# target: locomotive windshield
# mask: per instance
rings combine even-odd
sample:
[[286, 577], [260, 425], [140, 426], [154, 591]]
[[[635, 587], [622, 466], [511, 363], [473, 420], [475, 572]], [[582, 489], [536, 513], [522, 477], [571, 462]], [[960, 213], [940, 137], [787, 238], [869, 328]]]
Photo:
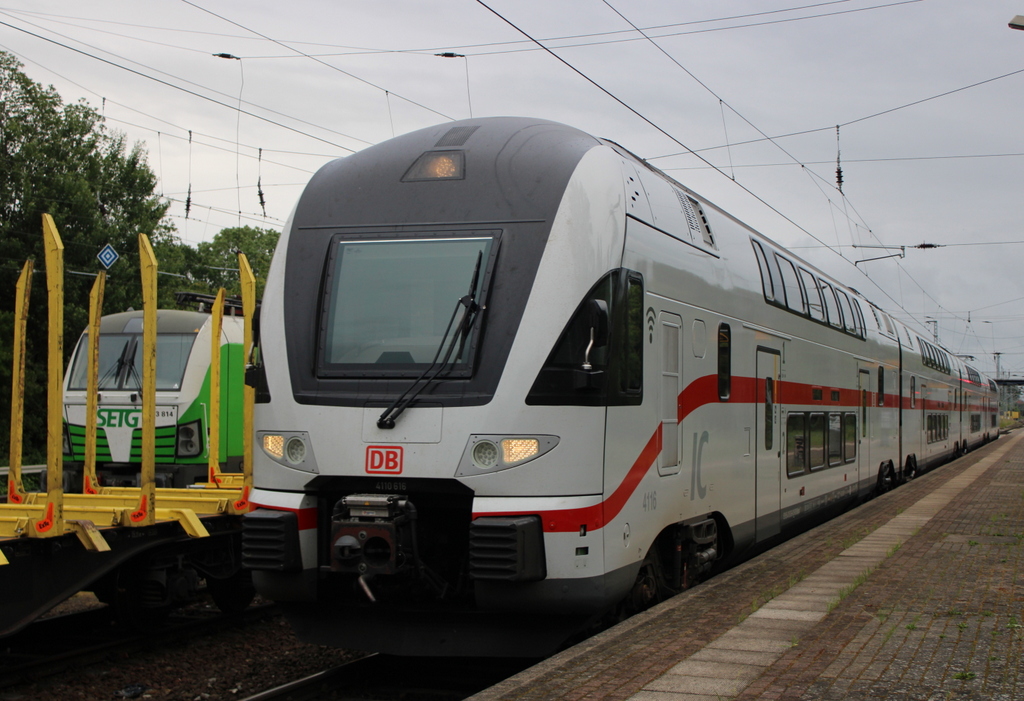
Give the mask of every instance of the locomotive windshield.
[[[98, 390], [120, 390], [133, 391], [141, 389], [142, 379], [142, 334], [101, 334], [99, 341]], [[189, 355], [196, 336], [192, 334], [158, 334], [156, 344], [156, 390], [175, 391], [180, 389]], [[87, 390], [88, 354], [88, 334], [84, 334], [78, 346], [73, 363], [68, 387], [72, 390]]]
[[[471, 293], [481, 305], [495, 239], [491, 237], [385, 240], [337, 240], [328, 266], [327, 297], [320, 343], [320, 371], [322, 375], [354, 376], [404, 375], [421, 371], [433, 362], [446, 338], [451, 339], [468, 309], [459, 301]], [[473, 322], [458, 340], [449, 361], [458, 374], [467, 372], [480, 325]]]

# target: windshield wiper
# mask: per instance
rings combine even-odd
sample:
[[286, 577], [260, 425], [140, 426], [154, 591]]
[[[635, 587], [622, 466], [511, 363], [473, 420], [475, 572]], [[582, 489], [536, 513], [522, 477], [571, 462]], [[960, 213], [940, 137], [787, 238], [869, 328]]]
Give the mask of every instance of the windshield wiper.
[[[394, 429], [396, 418], [438, 377], [450, 360], [457, 341], [462, 338], [456, 358], [461, 357], [467, 337], [480, 306], [476, 303], [476, 292], [482, 260], [482, 251], [479, 251], [468, 292], [456, 304], [432, 361], [419, 377], [381, 414], [377, 421], [378, 429]], [[440, 363], [438, 361], [460, 307], [466, 307], [463, 316]], [[433, 373], [421, 386], [420, 384], [433, 369]]]

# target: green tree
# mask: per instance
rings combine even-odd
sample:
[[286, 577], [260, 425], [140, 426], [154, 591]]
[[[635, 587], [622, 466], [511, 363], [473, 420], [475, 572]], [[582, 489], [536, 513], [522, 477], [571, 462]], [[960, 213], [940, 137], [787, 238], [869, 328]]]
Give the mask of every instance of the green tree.
[[[42, 214], [53, 216], [65, 247], [65, 367], [76, 340], [87, 322], [88, 296], [94, 275], [101, 267], [95, 255], [109, 242], [121, 256], [109, 272], [104, 305], [106, 314], [141, 305], [137, 233], [148, 233], [159, 260], [162, 249], [177, 253], [180, 245], [165, 217], [168, 205], [155, 196], [156, 178], [146, 162], [146, 152], [138, 144], [129, 147], [123, 135], [106, 129], [99, 113], [83, 102], [65, 105], [53, 87], [43, 87], [26, 76], [14, 56], [0, 51], [0, 242], [0, 393], [0, 462], [6, 463], [9, 435], [14, 292], [22, 262], [32, 257], [36, 262], [28, 334], [25, 424], [26, 461], [39, 460], [45, 449], [45, 438], [47, 307], [42, 236]], [[168, 305], [172, 297], [169, 290], [160, 300]]]
[[194, 252], [181, 251], [183, 268], [194, 282], [192, 290], [215, 293], [218, 288], [224, 287], [229, 296], [239, 296], [241, 291], [238, 273], [237, 250], [245, 254], [256, 278], [257, 284], [257, 299], [261, 298], [271, 259], [280, 233], [275, 230], [248, 226], [224, 228], [211, 241], [199, 243]]

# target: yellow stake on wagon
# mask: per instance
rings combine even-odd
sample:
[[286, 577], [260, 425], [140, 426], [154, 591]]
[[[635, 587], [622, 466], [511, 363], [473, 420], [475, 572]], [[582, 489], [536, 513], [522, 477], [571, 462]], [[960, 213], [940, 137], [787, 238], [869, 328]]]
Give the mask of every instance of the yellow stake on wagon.
[[21, 474], [23, 443], [25, 374], [25, 342], [32, 274], [34, 265], [30, 259], [24, 265], [16, 287], [12, 383], [11, 422], [9, 453], [8, 495], [7, 504], [25, 504], [26, 495]]
[[106, 273], [102, 270], [97, 276], [90, 293], [88, 336], [86, 416], [86, 435], [82, 490], [82, 494], [98, 494], [99, 484], [96, 473], [97, 415], [98, 393], [99, 338]]
[[[252, 508], [249, 499], [253, 483], [253, 417], [255, 398], [255, 388], [245, 382], [243, 392], [243, 478], [242, 495], [234, 505], [237, 512], [244, 512]], [[239, 250], [238, 256], [243, 312], [243, 357], [246, 368], [253, 361], [253, 321], [256, 305], [256, 280], [246, 256]]]
[[138, 234], [143, 301], [142, 400], [141, 468], [139, 501], [135, 509], [128, 513], [128, 522], [122, 525], [137, 526], [153, 525], [155, 521], [155, 473], [156, 353], [157, 319], [157, 261], [149, 240], [145, 233]]
[[210, 392], [208, 458], [208, 482], [219, 487], [222, 483], [220, 464], [220, 422], [221, 400], [221, 339], [225, 294], [225, 288], [219, 288], [211, 313]]
[[63, 400], [62, 389], [63, 367], [63, 328], [64, 286], [63, 245], [54, 221], [49, 214], [42, 214], [47, 281], [49, 337], [48, 348], [47, 379], [47, 490], [42, 515], [29, 520], [27, 532], [30, 537], [51, 537], [64, 535], [63, 504]]

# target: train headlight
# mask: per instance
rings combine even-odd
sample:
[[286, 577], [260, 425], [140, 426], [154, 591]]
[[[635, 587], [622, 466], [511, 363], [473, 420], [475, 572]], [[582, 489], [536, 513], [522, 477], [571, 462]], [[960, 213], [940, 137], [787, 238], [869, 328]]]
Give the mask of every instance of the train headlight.
[[306, 472], [319, 473], [312, 446], [308, 432], [294, 431], [258, 431], [256, 437], [257, 444], [262, 447], [263, 453], [272, 460], [289, 468]]
[[306, 454], [306, 445], [302, 438], [298, 436], [292, 436], [285, 444], [284, 450], [285, 456], [289, 463], [296, 465], [301, 463], [305, 460]]
[[177, 429], [176, 442], [176, 453], [177, 457], [196, 457], [202, 454], [205, 442], [202, 438], [201, 427], [201, 422], [198, 420], [185, 424], [179, 425]]
[[494, 442], [485, 439], [478, 442], [472, 447], [472, 453], [473, 463], [478, 467], [482, 469], [489, 469], [494, 467], [498, 462], [498, 449]]
[[402, 178], [402, 182], [410, 182], [432, 180], [462, 180], [465, 176], [465, 154], [461, 151], [428, 151], [419, 157]]
[[518, 466], [538, 458], [553, 449], [559, 442], [559, 437], [547, 435], [521, 436], [498, 435], [471, 435], [457, 469], [456, 476], [467, 476], [478, 475], [485, 471], [494, 472]]
[[501, 445], [503, 462], [510, 464], [522, 462], [527, 460], [535, 456], [539, 453], [540, 449], [539, 441], [535, 438], [507, 438], [502, 440]]
[[282, 459], [284, 455], [284, 437], [280, 435], [266, 434], [263, 437], [263, 449], [269, 456], [278, 460]]

